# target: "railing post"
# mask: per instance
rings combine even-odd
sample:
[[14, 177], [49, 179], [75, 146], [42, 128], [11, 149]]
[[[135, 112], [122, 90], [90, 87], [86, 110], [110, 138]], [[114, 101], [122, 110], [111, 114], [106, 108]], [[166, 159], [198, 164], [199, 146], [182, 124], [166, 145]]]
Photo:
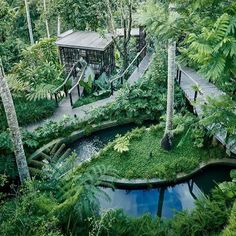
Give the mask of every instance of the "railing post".
[[195, 91], [194, 96], [194, 101], [195, 103], [198, 95], [198, 91]]
[[179, 76], [178, 81], [179, 79], [179, 85], [181, 82], [182, 72], [183, 71], [179, 70]]
[[178, 79], [179, 73], [179, 68], [177, 68], [176, 81]]
[[66, 98], [67, 96], [67, 89], [65, 84], [64, 86], [64, 91]]
[[111, 95], [113, 95], [114, 88], [113, 87], [113, 82], [111, 82]]
[[80, 87], [78, 83], [77, 87], [78, 95], [79, 98], [81, 96], [80, 91]]
[[73, 107], [73, 101], [71, 93], [69, 93], [70, 101], [71, 106]]
[[58, 107], [58, 102], [57, 95], [55, 92], [55, 100]]
[[124, 82], [125, 77], [124, 79], [125, 75], [124, 73], [121, 78], [121, 82], [122, 86]]

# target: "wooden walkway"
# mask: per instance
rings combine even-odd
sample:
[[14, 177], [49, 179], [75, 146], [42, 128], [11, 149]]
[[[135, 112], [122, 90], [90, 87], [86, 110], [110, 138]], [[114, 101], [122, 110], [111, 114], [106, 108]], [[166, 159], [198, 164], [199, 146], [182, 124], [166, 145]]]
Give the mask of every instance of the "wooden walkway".
[[[179, 70], [177, 73], [177, 79], [186, 97], [189, 101], [194, 106], [195, 112], [199, 117], [202, 117], [202, 105], [207, 103], [207, 97], [216, 98], [220, 96], [225, 94], [225, 93], [218, 89], [216, 86], [205, 79], [195, 71], [192, 69], [187, 67], [181, 66], [179, 66]], [[226, 148], [229, 148], [232, 153], [236, 154], [236, 149], [235, 145], [234, 147], [230, 149], [228, 144], [226, 145], [225, 140], [226, 136], [226, 132], [222, 134], [216, 134], [215, 136], [224, 146], [225, 144]], [[195, 93], [193, 86], [197, 86], [196, 85], [200, 87], [201, 93]]]
[[[55, 122], [60, 120], [65, 116], [74, 117], [78, 117], [81, 121], [86, 120], [90, 118], [90, 112], [94, 109], [105, 106], [110, 103], [115, 101], [119, 91], [115, 91], [113, 95], [109, 97], [89, 104], [76, 108], [72, 109], [70, 104], [70, 100], [69, 97], [65, 98], [60, 104], [58, 108], [56, 110], [52, 117], [49, 118], [29, 125], [25, 127], [28, 131], [32, 131], [50, 121], [55, 121]], [[139, 67], [136, 68], [127, 81], [127, 83], [131, 84], [132, 85], [136, 82], [141, 78], [148, 68], [152, 60], [152, 54], [148, 53], [139, 64]], [[74, 95], [73, 93], [73, 97], [78, 97], [76, 91]]]

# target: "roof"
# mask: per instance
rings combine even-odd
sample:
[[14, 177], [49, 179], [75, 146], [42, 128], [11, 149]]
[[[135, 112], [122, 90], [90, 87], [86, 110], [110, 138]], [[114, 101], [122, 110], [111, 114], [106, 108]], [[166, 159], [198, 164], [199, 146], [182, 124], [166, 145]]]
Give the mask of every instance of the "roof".
[[96, 32], [88, 31], [76, 31], [78, 32], [73, 32], [57, 40], [56, 43], [57, 46], [73, 48], [85, 49], [89, 49], [94, 50], [103, 51], [112, 43], [113, 39], [111, 34], [107, 34], [103, 36], [100, 34]]
[[[136, 36], [136, 37], [140, 35], [140, 29], [138, 28], [132, 28], [131, 31], [131, 36]], [[116, 35], [122, 37], [124, 36], [124, 28], [120, 28], [116, 29]]]
[[73, 30], [70, 30], [66, 31], [62, 33], [59, 35], [58, 36], [59, 39], [64, 38], [64, 37], [69, 35], [69, 34], [73, 33]]

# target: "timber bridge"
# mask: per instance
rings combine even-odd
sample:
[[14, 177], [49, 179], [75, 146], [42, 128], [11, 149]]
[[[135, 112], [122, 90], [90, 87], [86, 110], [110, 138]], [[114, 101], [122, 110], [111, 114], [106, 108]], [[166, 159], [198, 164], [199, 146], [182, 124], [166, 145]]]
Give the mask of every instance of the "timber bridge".
[[[194, 109], [194, 112], [201, 118], [203, 114], [202, 107], [205, 104], [207, 104], [207, 98], [209, 97], [217, 99], [218, 98], [223, 95], [225, 95], [225, 93], [218, 89], [215, 85], [208, 81], [200, 75], [194, 70], [185, 66], [177, 65], [177, 73], [176, 78], [177, 82], [183, 91], [185, 95], [185, 96], [192, 105]], [[222, 132], [215, 135], [215, 138], [227, 148], [231, 153], [236, 154], [236, 140], [226, 144], [226, 140], [227, 132], [226, 131]], [[196, 89], [193, 88], [195, 87]]]

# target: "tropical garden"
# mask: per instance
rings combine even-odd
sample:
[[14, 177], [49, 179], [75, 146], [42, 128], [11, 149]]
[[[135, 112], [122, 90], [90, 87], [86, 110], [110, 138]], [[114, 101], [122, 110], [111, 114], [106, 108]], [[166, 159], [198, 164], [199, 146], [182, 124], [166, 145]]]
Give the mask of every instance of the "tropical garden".
[[[145, 0], [101, 0], [97, 1], [75, 0], [62, 1], [58, 0], [0, 0], [0, 212], [0, 235], [49, 235], [53, 236], [66, 235], [161, 235], [165, 236], [184, 235], [236, 235], [236, 3], [232, 0]], [[102, 40], [111, 35], [112, 50], [108, 51], [114, 60], [114, 67], [111, 73], [104, 71], [97, 73], [93, 67], [96, 61], [89, 62], [89, 55], [74, 62], [68, 72], [66, 60], [70, 60], [82, 49], [76, 49], [71, 56], [63, 57], [57, 40], [72, 36], [74, 32], [96, 32]], [[105, 59], [107, 54], [95, 53], [102, 65], [111, 66]], [[72, 91], [76, 87], [76, 98]]]

